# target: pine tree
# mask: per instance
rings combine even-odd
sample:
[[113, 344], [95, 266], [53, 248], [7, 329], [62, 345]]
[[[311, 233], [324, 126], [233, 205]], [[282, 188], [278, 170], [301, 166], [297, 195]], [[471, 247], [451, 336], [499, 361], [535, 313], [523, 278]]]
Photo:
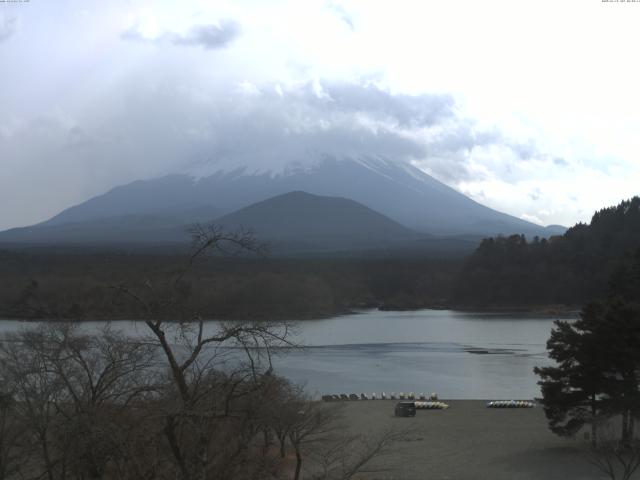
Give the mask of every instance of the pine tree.
[[573, 435], [586, 424], [590, 424], [592, 429], [592, 439], [595, 443], [597, 423], [606, 418], [619, 415], [622, 421], [621, 430], [621, 441], [624, 445], [633, 439], [634, 423], [640, 414], [640, 251], [612, 276], [609, 294], [605, 300], [590, 303], [583, 308], [580, 320], [573, 322], [557, 321], [547, 344], [550, 357], [557, 362], [556, 366], [535, 368], [535, 373], [539, 375], [543, 398], [542, 402], [552, 431], [560, 435]]
[[542, 402], [551, 430], [560, 436], [572, 436], [587, 424], [591, 425], [593, 439], [595, 440], [597, 423], [606, 408], [602, 396], [606, 388], [607, 379], [603, 373], [604, 365], [598, 340], [593, 330], [592, 320], [595, 311], [603, 307], [599, 304], [591, 304], [583, 310], [581, 319], [575, 322], [556, 321], [547, 345], [550, 357], [557, 362], [557, 366], [537, 367], [533, 371], [542, 378], [539, 382], [543, 396]]

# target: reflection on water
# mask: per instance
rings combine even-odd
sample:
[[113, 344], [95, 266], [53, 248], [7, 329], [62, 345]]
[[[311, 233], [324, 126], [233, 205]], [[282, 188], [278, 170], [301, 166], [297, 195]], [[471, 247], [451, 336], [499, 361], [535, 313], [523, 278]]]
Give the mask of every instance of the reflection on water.
[[[540, 396], [533, 366], [549, 364], [545, 347], [555, 317], [517, 313], [485, 313], [426, 310], [410, 312], [383, 312], [372, 310], [328, 319], [299, 322], [295, 341], [309, 347], [302, 350], [289, 351], [275, 358], [276, 371], [304, 385], [310, 394], [365, 392], [437, 392], [441, 398], [525, 399]], [[113, 326], [132, 336], [146, 335], [146, 329], [141, 322], [114, 322]], [[0, 322], [0, 333], [11, 331], [30, 324], [6, 320]], [[102, 323], [87, 322], [81, 326], [84, 331], [95, 331]], [[219, 323], [207, 322], [207, 329], [213, 331]], [[569, 319], [576, 316], [565, 315]]]

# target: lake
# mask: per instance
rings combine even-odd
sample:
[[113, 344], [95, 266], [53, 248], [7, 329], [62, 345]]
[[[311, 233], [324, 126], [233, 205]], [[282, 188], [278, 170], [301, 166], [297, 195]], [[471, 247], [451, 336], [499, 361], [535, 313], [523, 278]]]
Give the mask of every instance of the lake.
[[[359, 313], [318, 320], [298, 322], [296, 340], [308, 348], [276, 356], [274, 363], [276, 372], [305, 385], [307, 392], [317, 396], [327, 393], [436, 392], [442, 399], [528, 399], [541, 396], [533, 367], [551, 364], [545, 348], [554, 320], [562, 317], [519, 313], [482, 313], [441, 310], [425, 310], [402, 312], [367, 310]], [[138, 322], [114, 322], [133, 337], [146, 333], [145, 327]], [[0, 334], [29, 324], [9, 320], [0, 321]], [[82, 329], [92, 330], [98, 327], [99, 322], [86, 322]], [[563, 319], [573, 319], [576, 315], [562, 315]], [[215, 328], [217, 322], [208, 322], [209, 328]]]

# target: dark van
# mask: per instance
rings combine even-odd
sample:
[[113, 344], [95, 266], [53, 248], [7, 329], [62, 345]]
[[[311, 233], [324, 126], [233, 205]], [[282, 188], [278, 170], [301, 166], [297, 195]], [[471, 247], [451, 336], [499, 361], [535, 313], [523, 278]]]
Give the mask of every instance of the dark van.
[[395, 407], [395, 416], [408, 417], [414, 417], [416, 414], [416, 409], [415, 402], [398, 402]]

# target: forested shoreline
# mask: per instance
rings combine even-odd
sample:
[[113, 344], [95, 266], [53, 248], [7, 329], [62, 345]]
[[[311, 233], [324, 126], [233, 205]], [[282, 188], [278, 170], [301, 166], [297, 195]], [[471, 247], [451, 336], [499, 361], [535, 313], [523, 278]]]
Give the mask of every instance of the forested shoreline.
[[619, 271], [632, 262], [640, 247], [640, 197], [635, 197], [616, 206], [603, 209], [594, 214], [589, 224], [580, 223], [569, 229], [564, 235], [544, 239], [536, 238], [529, 240], [521, 235], [485, 239], [465, 263], [458, 276], [452, 291], [452, 303], [459, 306], [474, 307], [537, 305], [580, 305], [606, 294], [611, 282], [615, 282]]
[[[401, 258], [385, 259], [329, 259], [233, 258], [215, 257], [197, 265], [189, 282], [182, 292], [205, 318], [236, 319], [306, 319], [321, 318], [365, 308], [412, 309], [446, 305], [462, 259]], [[123, 282], [141, 285], [152, 281], [158, 290], [169, 289], [174, 273], [184, 266], [187, 257], [176, 255], [135, 255], [111, 253], [95, 254], [32, 253], [5, 251], [0, 253], [0, 317], [31, 320], [46, 319], [98, 320], [103, 319], [143, 319], [145, 314], [130, 300], [117, 295], [117, 286]]]

